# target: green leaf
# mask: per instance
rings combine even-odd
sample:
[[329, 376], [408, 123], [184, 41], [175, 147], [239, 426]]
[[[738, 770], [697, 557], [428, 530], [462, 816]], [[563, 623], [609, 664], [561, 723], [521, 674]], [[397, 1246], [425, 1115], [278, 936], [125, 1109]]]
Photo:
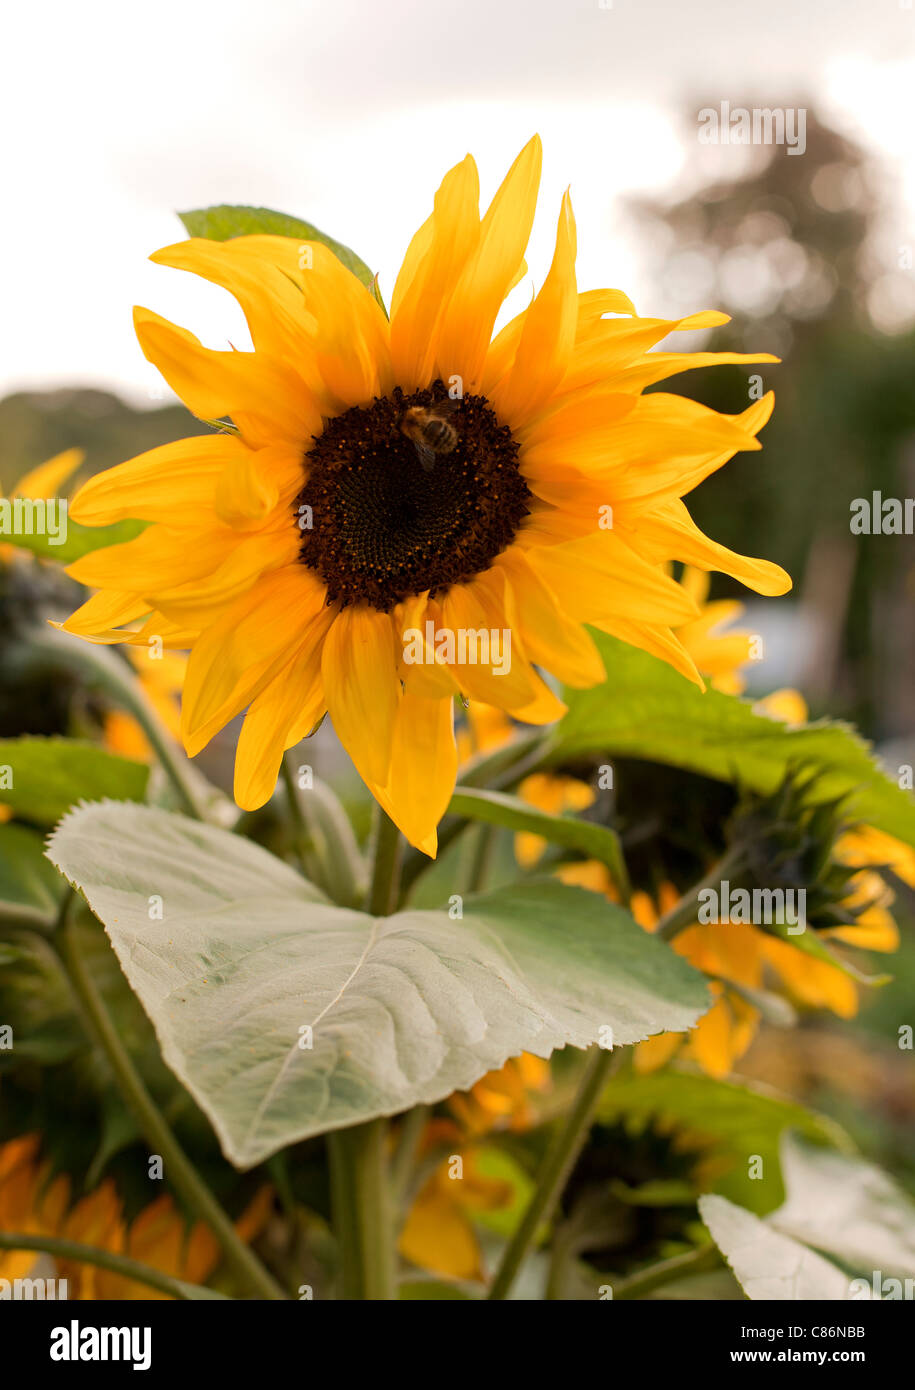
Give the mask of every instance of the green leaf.
[[796, 728], [754, 713], [750, 703], [708, 688], [704, 693], [662, 661], [607, 635], [593, 633], [604, 659], [609, 681], [589, 690], [566, 690], [563, 695], [569, 709], [559, 726], [550, 761], [556, 764], [571, 756], [591, 753], [636, 758], [668, 764], [765, 794], [775, 792], [790, 765], [805, 764], [821, 769], [813, 799], [817, 804], [848, 795], [847, 814], [915, 846], [915, 799], [892, 781], [872, 757], [869, 744], [848, 725], [826, 720]]
[[800, 1243], [772, 1229], [764, 1220], [720, 1196], [708, 1194], [699, 1199], [700, 1214], [748, 1297], [754, 1300], [844, 1300], [848, 1298], [849, 1278], [839, 1268]]
[[219, 205], [177, 214], [190, 236], [222, 241], [241, 236], [256, 235], [273, 235], [318, 242], [324, 245], [374, 294], [374, 275], [362, 259], [348, 247], [322, 232], [313, 225], [295, 217], [273, 210], [242, 205]]
[[0, 803], [8, 804], [19, 818], [51, 826], [73, 805], [83, 799], [114, 798], [130, 801], [143, 800], [150, 769], [144, 764], [109, 753], [95, 744], [57, 737], [24, 737], [17, 739], [0, 740]]
[[33, 553], [44, 559], [63, 565], [69, 565], [90, 552], [116, 544], [124, 543], [133, 539], [145, 529], [148, 523], [140, 520], [126, 520], [102, 527], [86, 527], [67, 518], [66, 536], [62, 543], [52, 544], [47, 534], [3, 534], [2, 542]]
[[862, 1159], [805, 1144], [788, 1133], [782, 1141], [782, 1169], [788, 1196], [784, 1204], [763, 1220], [716, 1195], [700, 1197], [699, 1212], [748, 1296], [754, 1299], [840, 1299], [903, 1298], [904, 1283], [915, 1266], [915, 1204], [883, 1171]]
[[[597, 1118], [606, 1125], [623, 1119], [630, 1126], [670, 1125], [695, 1141], [696, 1151], [710, 1157], [723, 1170], [713, 1183], [715, 1190], [758, 1212], [770, 1211], [783, 1200], [784, 1192], [779, 1164], [779, 1141], [790, 1127], [814, 1140], [846, 1146], [850, 1143], [841, 1128], [828, 1118], [808, 1110], [795, 1101], [759, 1085], [718, 1080], [680, 1065], [657, 1072], [614, 1077], [601, 1099]], [[748, 1159], [750, 1155], [761, 1158], [761, 1176], [748, 1177]]]
[[55, 913], [64, 889], [62, 881], [45, 856], [43, 838], [39, 833], [25, 826], [14, 824], [2, 824], [0, 828], [0, 904], [24, 906], [42, 911], [51, 916]]
[[455, 790], [448, 808], [449, 813], [516, 831], [532, 832], [551, 842], [598, 860], [607, 866], [624, 897], [628, 895], [628, 880], [618, 837], [611, 829], [586, 820], [548, 814], [515, 797], [498, 792], [472, 789], [460, 786]]
[[[245, 1169], [298, 1139], [439, 1100], [470, 1085], [525, 1049], [543, 1057], [568, 1044], [581, 1048], [609, 1037], [616, 1046], [662, 1031], [689, 1029], [709, 1004], [705, 983], [697, 971], [601, 897], [550, 880], [464, 901], [461, 920], [435, 911], [407, 911], [382, 919], [331, 905], [285, 864], [227, 832], [153, 809], [105, 803], [82, 808], [68, 816], [50, 840], [48, 856], [82, 892], [106, 929], [128, 979], [155, 1026], [165, 1060], [210, 1117], [228, 1159]], [[150, 919], [149, 903], [155, 894], [162, 900], [162, 920]]]
[[474, 1294], [467, 1292], [457, 1285], [430, 1278], [404, 1281], [399, 1285], [398, 1296], [399, 1300], [418, 1301], [473, 1301]]
[[915, 1269], [915, 1204], [882, 1169], [857, 1157], [810, 1146], [787, 1134], [782, 1145], [782, 1170], [789, 1198], [768, 1220], [777, 1230], [840, 1260], [845, 1265], [863, 1273], [878, 1270], [892, 1276], [911, 1278]]

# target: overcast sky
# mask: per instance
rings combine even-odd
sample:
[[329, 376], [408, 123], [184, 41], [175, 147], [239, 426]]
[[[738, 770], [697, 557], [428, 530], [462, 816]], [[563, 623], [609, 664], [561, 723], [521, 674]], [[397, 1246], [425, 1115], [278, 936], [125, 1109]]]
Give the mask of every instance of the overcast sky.
[[[151, 6], [120, 0], [53, 1], [7, 9], [0, 102], [5, 196], [0, 391], [70, 384], [104, 385], [149, 404], [160, 388], [133, 340], [129, 311], [139, 301], [187, 325], [213, 347], [245, 343], [235, 305], [224, 292], [145, 261], [151, 251], [184, 235], [173, 211], [227, 201], [259, 204], [301, 215], [355, 248], [380, 274], [388, 294], [404, 247], [428, 209], [441, 174], [469, 150], [477, 157], [486, 197], [534, 129], [544, 138], [545, 163], [539, 227], [528, 261], [538, 284], [548, 263], [561, 191], [570, 183], [580, 231], [580, 286], [617, 285], [634, 293], [641, 313], [662, 309], [638, 275], [638, 254], [619, 222], [618, 198], [628, 190], [671, 188], [683, 163], [677, 115], [685, 100], [774, 105], [812, 102], [891, 161], [910, 215], [915, 217], [915, 11], [900, 0], [508, 0], [162, 0]], [[743, 152], [707, 149], [710, 175]]]

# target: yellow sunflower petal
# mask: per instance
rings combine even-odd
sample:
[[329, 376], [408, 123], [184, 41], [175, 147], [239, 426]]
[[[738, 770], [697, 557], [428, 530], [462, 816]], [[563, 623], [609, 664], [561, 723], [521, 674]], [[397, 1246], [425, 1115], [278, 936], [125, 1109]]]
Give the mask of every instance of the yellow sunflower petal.
[[625, 535], [630, 536], [641, 551], [660, 561], [677, 559], [703, 570], [715, 570], [728, 574], [756, 592], [768, 596], [782, 595], [791, 588], [791, 578], [781, 567], [769, 561], [742, 556], [705, 536], [693, 521], [685, 504], [678, 498], [669, 498], [649, 512], [641, 512], [634, 521], [627, 517], [625, 509], [618, 508], [614, 516], [615, 525]]
[[134, 310], [135, 329], [142, 351], [193, 413], [206, 421], [230, 416], [252, 448], [287, 442], [304, 448], [321, 427], [321, 416], [306, 392], [298, 375], [284, 362], [256, 353], [206, 350], [192, 334], [144, 308]]
[[577, 289], [575, 276], [576, 232], [570, 199], [567, 192], [563, 197], [552, 265], [542, 288], [526, 313], [517, 350], [509, 376], [496, 390], [493, 401], [499, 415], [514, 427], [521, 424], [550, 398], [565, 374], [574, 344], [578, 316]]
[[420, 844], [435, 834], [437, 826], [446, 810], [455, 786], [458, 762], [453, 723], [453, 699], [428, 699], [410, 694], [407, 690], [401, 699], [394, 727], [391, 762], [392, 776], [386, 789], [390, 815], [411, 844]]
[[252, 702], [243, 722], [236, 753], [234, 788], [234, 800], [244, 810], [254, 810], [265, 804], [273, 794], [284, 752], [299, 741], [298, 733], [303, 724], [310, 728], [318, 721], [325, 707], [321, 668], [323, 637], [333, 618], [331, 610], [324, 608], [312, 624], [306, 641], [292, 660], [280, 670]]
[[250, 450], [239, 440], [223, 433], [181, 440], [154, 449], [95, 475], [82, 486], [69, 505], [69, 516], [82, 525], [97, 526], [133, 518], [174, 524], [183, 518], [189, 520], [213, 509], [216, 484], [224, 468], [235, 459], [248, 457]]
[[56, 496], [62, 484], [67, 481], [83, 462], [85, 455], [84, 450], [73, 448], [62, 452], [22, 476], [10, 495], [14, 498], [46, 499]]
[[[404, 1258], [423, 1269], [452, 1278], [474, 1280], [482, 1277], [479, 1246], [471, 1223], [454, 1196], [434, 1176], [421, 1191], [409, 1211], [398, 1241], [398, 1248]], [[458, 1179], [451, 1184], [456, 1189], [462, 1185]]]
[[601, 682], [605, 674], [602, 660], [592, 640], [583, 627], [564, 612], [548, 585], [529, 562], [518, 547], [510, 547], [495, 562], [504, 573], [511, 591], [525, 649], [531, 659], [573, 687], [587, 687]]
[[[465, 640], [465, 660], [451, 663], [452, 672], [461, 690], [470, 697], [509, 711], [517, 710], [530, 705], [538, 694], [538, 679], [529, 664], [506, 611], [505, 579], [502, 571], [493, 569], [484, 573], [467, 583], [453, 586], [441, 600], [442, 627], [457, 644], [462, 636]], [[490, 641], [492, 633], [497, 634], [502, 661], [495, 661]], [[478, 659], [486, 653], [474, 635], [484, 633], [489, 651], [489, 660]]]
[[459, 277], [441, 324], [436, 354], [439, 375], [446, 380], [453, 374], [461, 375], [465, 394], [478, 389], [495, 319], [523, 258], [533, 221], [542, 157], [540, 139], [535, 136], [520, 153], [503, 181], [482, 221], [478, 245], [471, 254]]
[[474, 160], [469, 155], [447, 174], [435, 196], [433, 214], [423, 235], [423, 250], [415, 265], [409, 256], [395, 286], [391, 312], [391, 355], [396, 379], [405, 391], [429, 384], [437, 347], [437, 329], [458, 277], [478, 243], [480, 234], [478, 174]]
[[189, 756], [195, 756], [224, 725], [250, 703], [289, 660], [290, 655], [321, 626], [326, 591], [311, 571], [296, 563], [265, 576], [229, 608], [201, 636], [189, 657], [182, 702], [182, 733]]
[[395, 637], [390, 617], [367, 606], [352, 606], [343, 609], [332, 625], [325, 641], [322, 660], [322, 675], [328, 709], [336, 732], [364, 780], [384, 786], [387, 782], [400, 693], [396, 673]]
[[62, 624], [52, 624], [84, 638], [95, 637], [144, 616], [149, 610], [149, 604], [135, 594], [113, 589], [107, 589], [91, 596]]

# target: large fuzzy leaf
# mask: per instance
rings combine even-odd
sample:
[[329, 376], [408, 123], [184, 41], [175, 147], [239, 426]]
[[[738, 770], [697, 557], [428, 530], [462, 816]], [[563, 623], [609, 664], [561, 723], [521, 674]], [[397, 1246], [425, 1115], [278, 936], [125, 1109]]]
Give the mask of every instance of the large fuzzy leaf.
[[713, 1237], [748, 1297], [754, 1300], [829, 1300], [842, 1301], [848, 1297], [849, 1279], [839, 1268], [799, 1242], [774, 1230], [764, 1220], [720, 1196], [709, 1194], [699, 1200], [700, 1212]]
[[874, 760], [869, 745], [848, 725], [827, 720], [795, 728], [754, 712], [751, 703], [710, 689], [703, 692], [663, 662], [612, 637], [594, 633], [608, 673], [607, 683], [591, 689], [563, 692], [569, 709], [559, 727], [551, 761], [585, 753], [638, 758], [671, 765], [766, 794], [774, 791], [790, 766], [810, 765], [823, 772], [816, 786], [816, 799], [824, 801], [848, 794], [848, 813], [915, 846], [915, 798], [896, 784]]
[[384, 919], [332, 906], [292, 870], [262, 849], [220, 830], [152, 809], [102, 803], [71, 813], [51, 838], [48, 854], [103, 921], [129, 981], [154, 1023], [166, 1061], [206, 1111], [230, 1160], [244, 1168], [297, 1139], [441, 1099], [525, 1050], [547, 1057], [558, 1046], [632, 1042], [661, 1031], [689, 1029], [709, 1004], [702, 976], [603, 898], [549, 880], [464, 901], [461, 918], [434, 911], [406, 911]]
[[750, 1299], [900, 1299], [915, 1263], [915, 1204], [882, 1170], [858, 1158], [801, 1143], [795, 1136], [786, 1135], [782, 1144], [782, 1170], [788, 1195], [784, 1204], [764, 1220], [714, 1194], [700, 1198], [700, 1212], [713, 1237]]
[[912, 1277], [915, 1270], [915, 1204], [891, 1178], [878, 1167], [853, 1156], [811, 1147], [788, 1135], [782, 1146], [782, 1167], [788, 1198], [769, 1220], [778, 1230], [839, 1259], [844, 1265], [863, 1271], [878, 1269], [891, 1276]]

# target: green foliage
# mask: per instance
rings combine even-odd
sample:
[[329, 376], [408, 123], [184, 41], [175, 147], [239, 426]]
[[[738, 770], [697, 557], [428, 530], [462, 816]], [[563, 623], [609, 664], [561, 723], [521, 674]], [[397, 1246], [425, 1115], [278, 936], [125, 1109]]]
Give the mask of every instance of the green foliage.
[[[782, 1168], [788, 1195], [784, 1204], [764, 1221], [719, 1196], [708, 1195], [700, 1199], [700, 1213], [750, 1299], [813, 1299], [846, 1300], [851, 1297], [903, 1297], [902, 1292], [873, 1291], [874, 1271], [887, 1279], [906, 1280], [915, 1266], [915, 1205], [882, 1170], [857, 1158], [807, 1146], [788, 1134], [782, 1145]], [[850, 1283], [855, 1277], [863, 1282], [855, 1287]]]
[[21, 905], [53, 915], [62, 893], [63, 886], [59, 877], [45, 857], [43, 837], [30, 827], [14, 824], [0, 824], [0, 905]]
[[10, 806], [17, 817], [43, 825], [52, 825], [77, 802], [109, 797], [131, 801], [143, 800], [149, 774], [148, 766], [108, 752], [94, 744], [62, 738], [25, 737], [0, 740], [0, 802]]
[[66, 539], [59, 544], [52, 544], [47, 534], [3, 534], [2, 542], [59, 564], [69, 565], [83, 556], [96, 550], [132, 540], [146, 528], [147, 522], [136, 520], [127, 520], [102, 527], [86, 527], [67, 519]]
[[[76, 810], [56, 829], [48, 854], [104, 922], [126, 975], [156, 1027], [164, 1058], [206, 1111], [231, 1162], [246, 1168], [296, 1139], [445, 1098], [525, 1049], [543, 1055], [568, 1044], [586, 1048], [607, 1028], [615, 1045], [638, 1040], [661, 1030], [690, 1028], [708, 1004], [701, 975], [602, 898], [550, 881], [465, 901], [459, 922], [440, 912], [402, 912], [383, 920], [332, 906], [292, 870], [263, 850], [225, 832], [151, 809], [105, 803]], [[161, 898], [161, 921], [149, 908]]]
[[304, 242], [313, 241], [325, 245], [368, 289], [373, 290], [375, 277], [364, 261], [349, 248], [322, 232], [313, 225], [295, 217], [269, 209], [238, 205], [219, 205], [178, 214], [182, 223], [190, 236], [222, 241], [241, 236], [256, 235], [271, 235], [294, 238]]
[[[92, 1189], [104, 1176], [114, 1176], [130, 1216], [142, 1210], [151, 1200], [145, 1150], [136, 1148], [139, 1136], [135, 1118], [126, 1108], [105, 1056], [86, 1030], [86, 1024], [49, 942], [33, 932], [15, 931], [0, 946], [0, 1020], [12, 1026], [14, 1046], [0, 1052], [0, 1085], [4, 1097], [0, 1113], [0, 1142], [25, 1132], [42, 1135], [42, 1152], [55, 1170], [69, 1175], [75, 1191]], [[220, 1157], [207, 1122], [161, 1059], [154, 1030], [126, 980], [102, 928], [84, 908], [78, 922], [80, 952], [129, 1055], [152, 1095], [166, 1112], [175, 1131], [213, 1184], [225, 1189], [227, 1177], [234, 1187], [238, 1179]], [[63, 882], [46, 860], [59, 885]]]
[[[789, 1127], [817, 1142], [848, 1144], [841, 1130], [826, 1117], [810, 1111], [795, 1101], [748, 1082], [722, 1081], [679, 1066], [654, 1073], [615, 1078], [602, 1097], [597, 1117], [602, 1124], [622, 1120], [629, 1128], [656, 1124], [677, 1134], [684, 1149], [693, 1149], [716, 1172], [712, 1189], [759, 1213], [769, 1211], [783, 1200], [784, 1191], [778, 1158], [780, 1138]], [[750, 1157], [760, 1160], [751, 1178], [748, 1161]]]
[[610, 828], [566, 815], [552, 815], [536, 808], [515, 797], [497, 792], [458, 787], [449, 803], [449, 812], [473, 820], [519, 832], [531, 832], [554, 844], [577, 851], [606, 865], [619, 889], [625, 894], [629, 886], [618, 836]]
[[846, 795], [845, 813], [915, 846], [915, 799], [892, 781], [873, 758], [868, 743], [847, 725], [826, 720], [796, 728], [754, 713], [750, 703], [708, 688], [704, 693], [663, 662], [607, 635], [594, 634], [609, 674], [606, 684], [590, 689], [563, 692], [570, 711], [561, 722], [551, 756], [553, 764], [583, 754], [641, 758], [678, 767], [765, 794], [774, 793], [790, 768], [813, 767], [821, 772], [810, 795], [817, 805]]

